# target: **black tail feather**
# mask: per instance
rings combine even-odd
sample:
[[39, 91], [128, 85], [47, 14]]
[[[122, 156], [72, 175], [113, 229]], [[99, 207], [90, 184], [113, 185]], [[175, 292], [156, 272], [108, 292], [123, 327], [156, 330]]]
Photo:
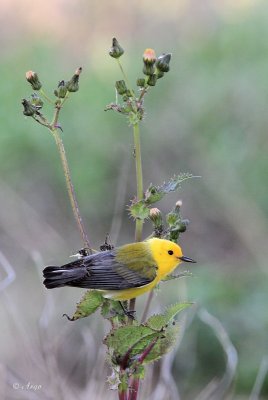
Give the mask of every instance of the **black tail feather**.
[[78, 280], [82, 278], [87, 274], [87, 269], [83, 266], [71, 266], [67, 267], [67, 266], [60, 267], [56, 266], [47, 266], [43, 271], [44, 280], [43, 283], [47, 289], [50, 289], [67, 285], [72, 285], [73, 282]]

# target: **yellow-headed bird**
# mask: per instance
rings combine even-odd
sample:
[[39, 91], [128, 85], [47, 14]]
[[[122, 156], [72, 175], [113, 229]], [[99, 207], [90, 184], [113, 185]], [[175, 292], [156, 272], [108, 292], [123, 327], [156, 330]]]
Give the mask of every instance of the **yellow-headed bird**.
[[124, 245], [115, 249], [99, 252], [91, 255], [85, 256], [75, 261], [60, 267], [54, 266], [49, 266], [44, 269], [43, 274], [45, 279], [44, 284], [48, 289], [65, 286], [70, 286], [101, 290], [104, 297], [122, 301], [137, 297], [154, 288], [160, 281], [174, 270], [182, 261], [189, 262], [196, 262], [190, 258], [183, 256], [181, 248], [173, 242], [163, 239], [153, 238], [146, 241]]

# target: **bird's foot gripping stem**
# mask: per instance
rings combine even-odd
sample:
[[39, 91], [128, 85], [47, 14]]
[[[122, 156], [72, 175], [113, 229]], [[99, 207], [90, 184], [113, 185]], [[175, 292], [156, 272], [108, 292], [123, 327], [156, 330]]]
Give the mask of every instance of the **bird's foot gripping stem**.
[[136, 311], [134, 310], [130, 310], [126, 309], [121, 301], [119, 301], [119, 303], [125, 315], [129, 318], [133, 320], [135, 319], [135, 315]]

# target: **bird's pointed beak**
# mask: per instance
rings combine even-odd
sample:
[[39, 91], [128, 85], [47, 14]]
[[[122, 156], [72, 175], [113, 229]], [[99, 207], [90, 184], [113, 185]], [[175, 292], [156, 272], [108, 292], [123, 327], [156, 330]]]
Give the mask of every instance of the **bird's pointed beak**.
[[185, 262], [196, 263], [196, 261], [190, 258], [185, 256], [180, 256], [182, 257], [178, 257], [181, 261]]

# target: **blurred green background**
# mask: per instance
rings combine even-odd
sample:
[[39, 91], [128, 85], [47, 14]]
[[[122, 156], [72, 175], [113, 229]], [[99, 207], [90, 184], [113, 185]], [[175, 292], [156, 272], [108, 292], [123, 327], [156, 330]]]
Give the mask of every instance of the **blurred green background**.
[[[0, 399], [115, 399], [117, 395], [106, 387], [105, 349], [101, 342], [109, 328], [98, 316], [72, 323], [60, 317], [65, 312], [71, 315], [83, 292], [79, 289], [67, 288], [47, 292], [42, 285], [42, 268], [48, 264], [62, 264], [82, 246], [69, 203], [56, 147], [47, 130], [22, 114], [21, 99], [32, 94], [24, 73], [30, 69], [38, 73], [48, 93], [52, 94], [60, 79], [69, 79], [78, 65], [83, 67], [79, 92], [71, 96], [61, 115], [62, 134], [82, 215], [95, 249], [101, 244], [108, 231], [115, 245], [134, 240], [134, 225], [127, 215], [126, 206], [135, 194], [135, 176], [132, 155], [132, 134], [123, 116], [102, 110], [115, 99], [114, 81], [122, 79], [117, 63], [108, 56], [112, 36], [116, 36], [125, 49], [122, 62], [133, 84], [141, 74], [144, 48], [153, 47], [157, 53], [172, 52], [171, 70], [146, 97], [146, 116], [141, 126], [145, 187], [151, 183], [160, 184], [177, 172], [190, 172], [203, 178], [185, 182], [180, 193], [172, 194], [158, 205], [166, 213], [182, 198], [182, 214], [192, 222], [180, 240], [185, 254], [199, 261], [191, 269], [195, 277], [164, 283], [153, 300], [151, 313], [179, 300], [189, 299], [197, 303], [192, 311], [186, 312], [181, 336], [176, 350], [147, 374], [152, 387], [144, 385], [144, 399], [191, 399], [222, 398], [226, 395], [209, 396], [207, 384], [218, 386], [226, 370], [225, 348], [217, 339], [217, 329], [201, 320], [200, 310], [205, 309], [220, 322], [237, 352], [238, 361], [228, 398], [243, 399], [268, 397], [268, 375], [259, 388], [254, 387], [258, 373], [267, 373], [268, 342], [267, 286], [268, 232], [268, 135], [268, 6], [265, 1], [195, 0], [168, 0], [161, 4], [148, 0], [138, 2], [82, 0], [76, 2], [55, 0], [33, 1], [1, 1], [1, 75], [0, 194], [1, 205], [0, 220], [0, 318]], [[142, 312], [146, 296], [138, 300], [138, 314]], [[28, 383], [42, 386], [23, 390]], [[44, 113], [52, 115], [51, 107], [45, 106]], [[163, 371], [166, 367], [172, 374], [167, 379]], [[145, 235], [151, 231], [147, 223]]]

